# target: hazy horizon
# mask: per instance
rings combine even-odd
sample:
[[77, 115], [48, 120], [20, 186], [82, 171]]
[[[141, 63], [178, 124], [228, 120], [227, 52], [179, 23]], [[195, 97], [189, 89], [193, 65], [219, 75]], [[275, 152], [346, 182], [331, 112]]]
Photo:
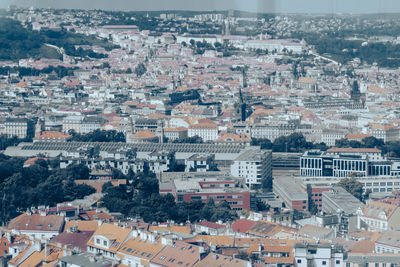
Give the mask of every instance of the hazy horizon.
[[303, 1], [293, 0], [204, 0], [200, 1], [196, 0], [149, 0], [145, 1], [131, 0], [116, 0], [112, 1], [106, 0], [94, 0], [90, 1], [74, 0], [65, 1], [55, 0], [2, 0], [0, 4], [0, 8], [5, 8], [12, 4], [20, 6], [28, 7], [32, 6], [37, 7], [45, 7], [74, 9], [99, 9], [108, 10], [141, 11], [183, 10], [192, 11], [219, 11], [232, 9], [236, 10], [259, 13], [299, 13], [303, 14], [310, 13], [345, 13], [362, 14], [385, 13], [400, 13], [400, 1], [396, 0], [307, 0]]

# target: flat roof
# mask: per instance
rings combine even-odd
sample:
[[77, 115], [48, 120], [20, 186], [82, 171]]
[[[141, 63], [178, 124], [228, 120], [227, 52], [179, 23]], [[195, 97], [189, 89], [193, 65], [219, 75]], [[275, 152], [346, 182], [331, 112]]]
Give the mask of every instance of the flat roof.
[[269, 150], [251, 149], [249, 149], [240, 154], [235, 160], [236, 161], [260, 161], [264, 160], [262, 158], [267, 152], [271, 153], [271, 151]]
[[274, 179], [273, 183], [277, 185], [281, 189], [285, 191], [290, 197], [291, 195], [292, 200], [301, 200], [308, 199], [308, 196], [306, 192], [302, 189], [302, 185], [301, 182], [291, 178], [282, 178], [280, 179]]
[[[362, 202], [349, 193], [344, 189], [341, 187], [337, 186], [332, 189], [334, 190], [326, 191], [322, 192], [323, 198], [326, 197], [330, 200], [335, 203], [337, 207], [338, 207], [347, 214], [355, 214], [358, 208], [365, 205]], [[322, 200], [323, 202], [323, 207], [324, 205], [324, 200]]]

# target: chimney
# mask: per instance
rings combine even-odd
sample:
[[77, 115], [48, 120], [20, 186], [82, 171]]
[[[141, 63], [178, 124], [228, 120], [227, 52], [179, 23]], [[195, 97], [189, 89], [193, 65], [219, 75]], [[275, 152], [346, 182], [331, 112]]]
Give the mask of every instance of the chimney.
[[91, 255], [90, 257], [89, 255], [89, 262], [94, 263], [96, 261], [95, 257]]
[[46, 240], [44, 245], [45, 253], [45, 257], [48, 257], [49, 256], [48, 252], [49, 254], [48, 241]]
[[161, 240], [162, 245], [167, 246], [168, 245], [172, 245], [172, 240], [164, 237], [162, 237]]
[[40, 241], [36, 240], [34, 240], [33, 245], [35, 251], [39, 252], [43, 249], [42, 248]]
[[155, 243], [155, 236], [153, 234], [149, 234], [148, 236], [148, 240], [152, 243]]
[[68, 252], [67, 245], [64, 245], [63, 248], [63, 252], [62, 256], [64, 257], [68, 256]]
[[132, 236], [133, 238], [137, 238], [139, 234], [137, 230], [133, 230], [132, 232]]
[[7, 238], [8, 242], [12, 243], [13, 241], [11, 235], [11, 233], [9, 232], [5, 232], [5, 237]]
[[141, 232], [140, 235], [140, 239], [142, 240], [146, 240], [147, 238], [147, 234], [145, 232]]
[[99, 220], [97, 221], [98, 223], [99, 228], [102, 224], [102, 220]]

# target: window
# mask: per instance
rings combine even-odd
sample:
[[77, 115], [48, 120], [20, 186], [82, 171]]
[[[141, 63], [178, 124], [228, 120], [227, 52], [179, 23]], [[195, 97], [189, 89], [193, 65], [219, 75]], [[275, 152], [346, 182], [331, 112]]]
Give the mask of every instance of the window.
[[107, 241], [103, 241], [103, 245], [106, 246], [107, 246]]
[[161, 256], [160, 259], [161, 260], [165, 260], [166, 257], [165, 256]]
[[322, 265], [326, 265], [326, 261], [322, 261]]
[[100, 244], [100, 239], [96, 239], [96, 243], [99, 244]]
[[300, 258], [299, 260], [298, 258], [297, 263], [301, 263], [302, 262]]

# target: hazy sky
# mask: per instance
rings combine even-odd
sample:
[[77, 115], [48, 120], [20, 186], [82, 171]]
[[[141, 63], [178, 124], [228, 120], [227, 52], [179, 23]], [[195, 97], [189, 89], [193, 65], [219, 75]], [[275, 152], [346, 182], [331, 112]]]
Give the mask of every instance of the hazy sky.
[[0, 0], [0, 7], [6, 7], [10, 4], [17, 4], [27, 6], [52, 7], [59, 8], [106, 9], [115, 10], [169, 10], [173, 9], [186, 10], [226, 10], [231, 9], [255, 12], [303, 13], [370, 13], [393, 12], [400, 12], [400, 0]]

